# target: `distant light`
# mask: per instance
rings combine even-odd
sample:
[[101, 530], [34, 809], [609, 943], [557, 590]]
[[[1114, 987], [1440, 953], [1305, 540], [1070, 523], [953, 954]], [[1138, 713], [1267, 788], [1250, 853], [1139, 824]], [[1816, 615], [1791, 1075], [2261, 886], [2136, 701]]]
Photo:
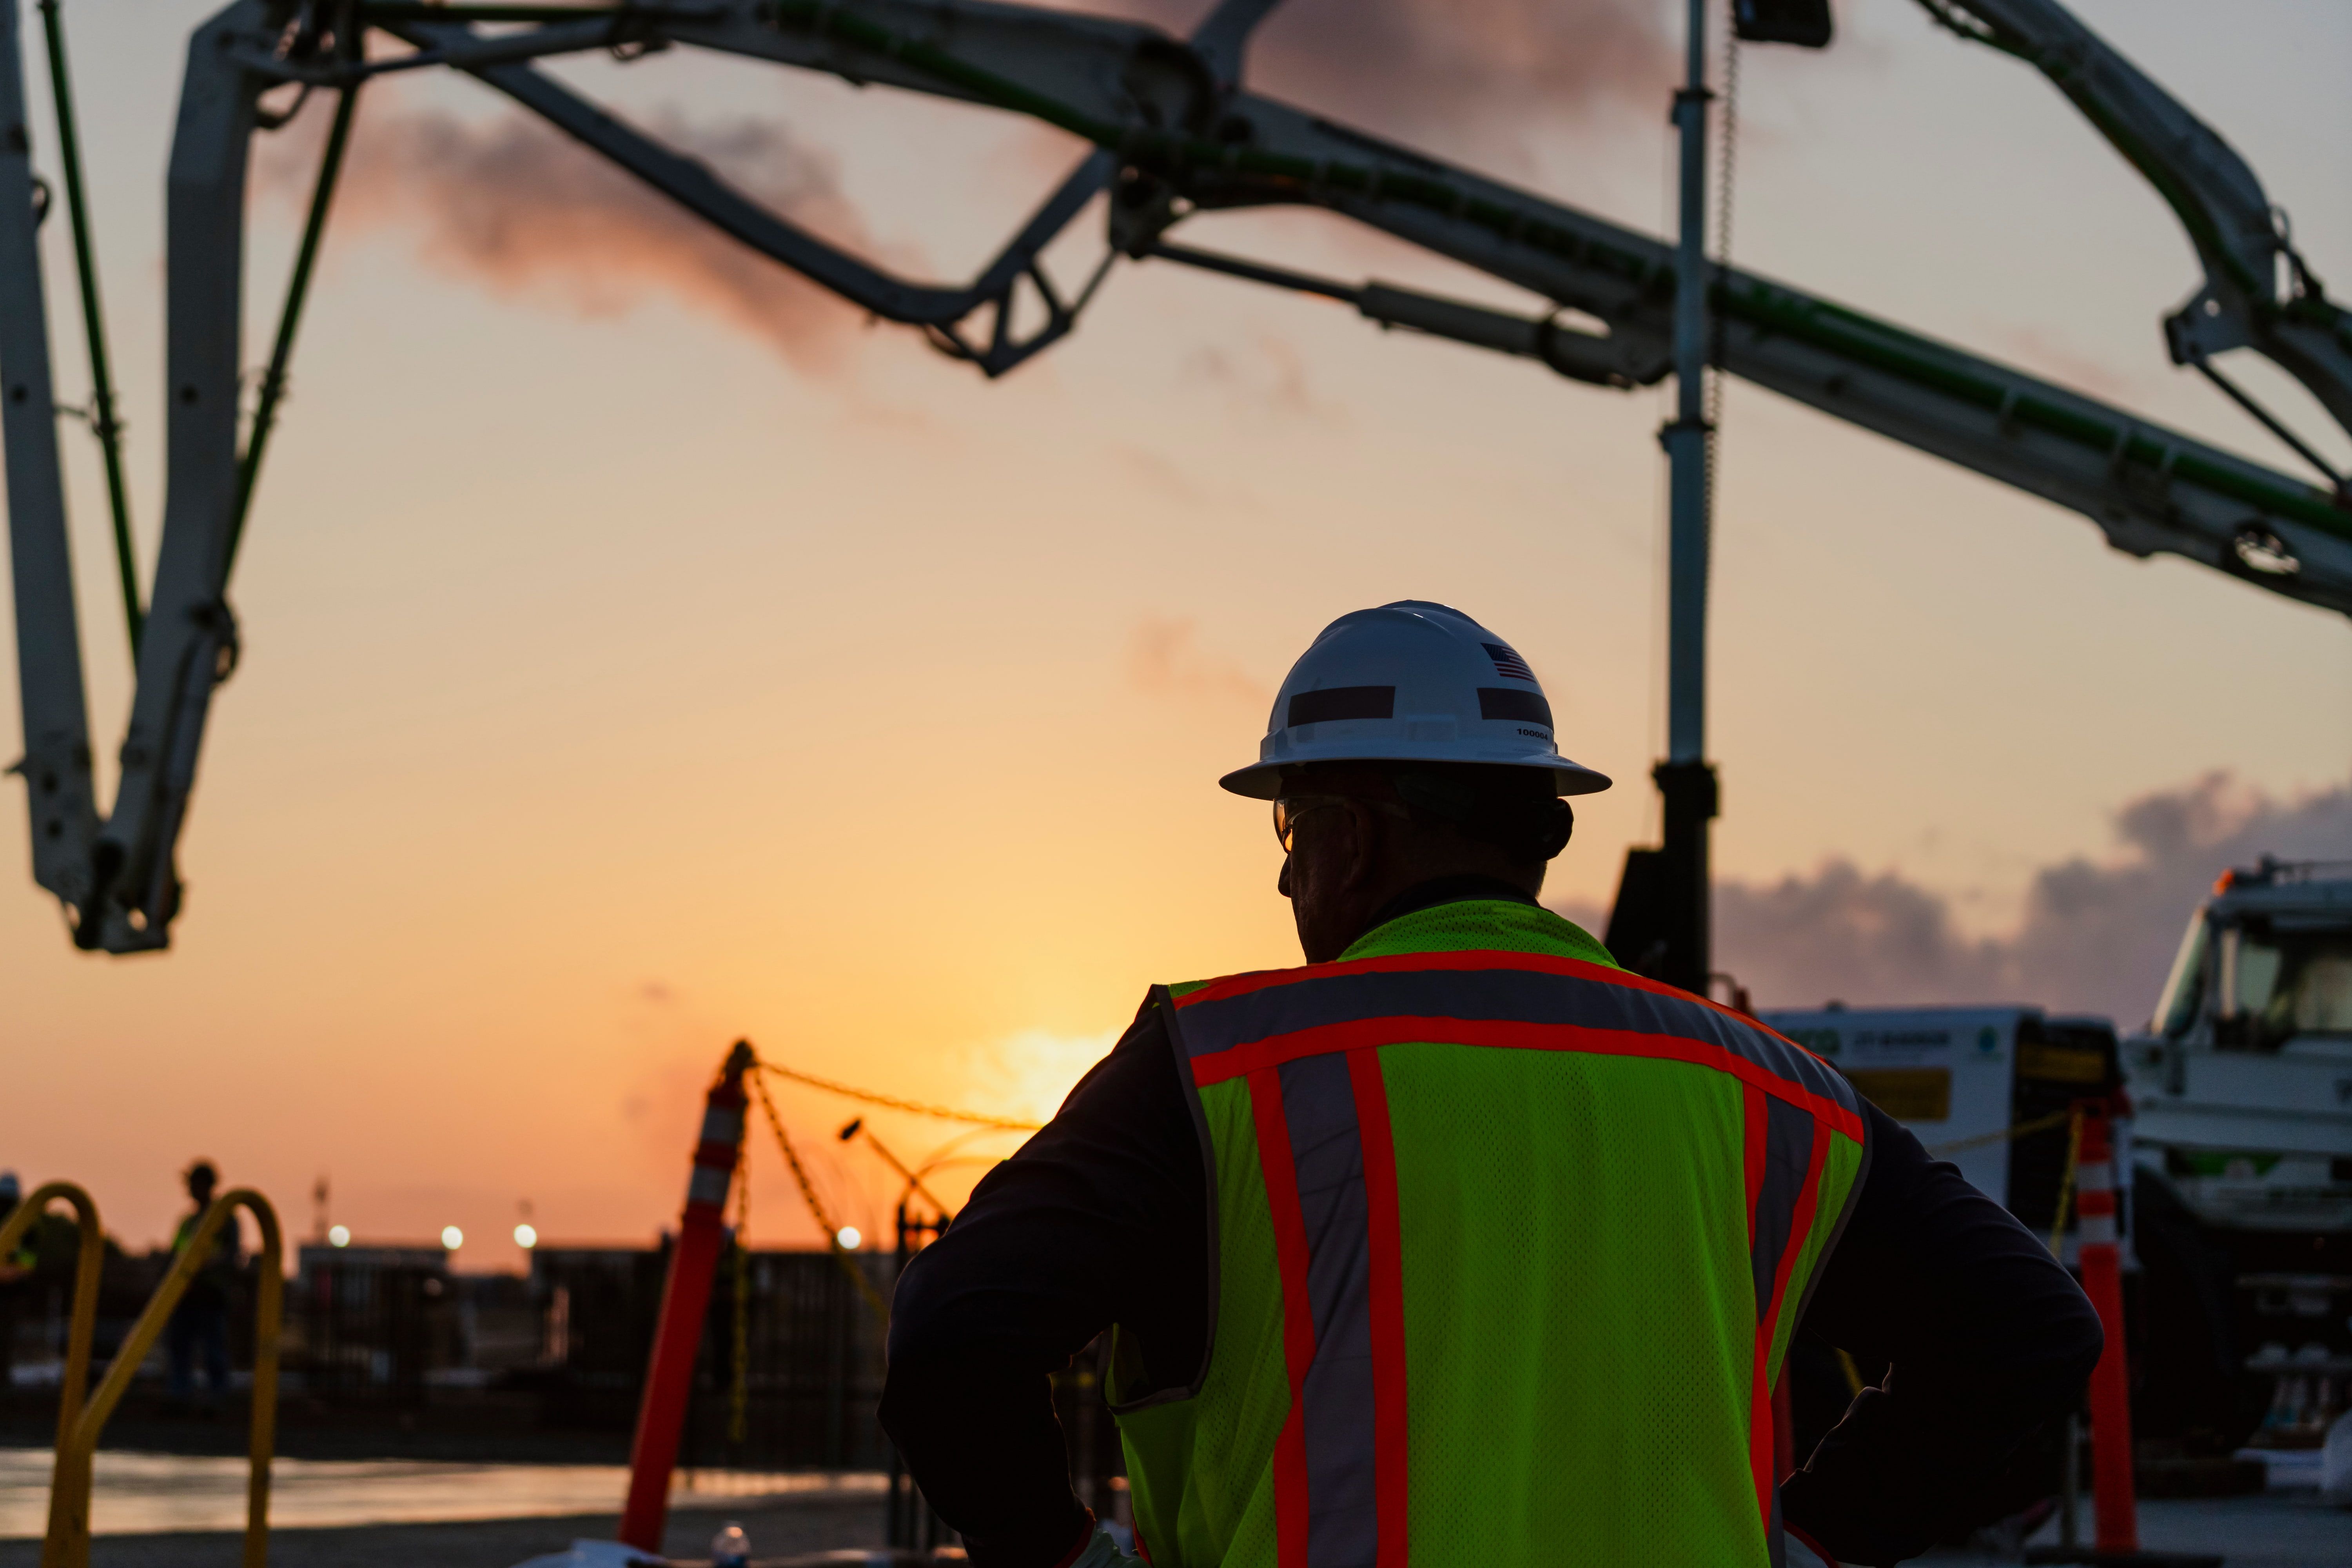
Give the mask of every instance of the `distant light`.
[[464, 1242], [464, 1237], [461, 1229], [455, 1225], [445, 1227], [441, 1234], [442, 1244], [446, 1249], [454, 1251], [461, 1247]]
[[527, 1223], [518, 1224], [513, 1232], [514, 1240], [519, 1247], [527, 1249], [534, 1247], [538, 1239], [538, 1234], [533, 1226]]
[[844, 1226], [837, 1233], [836, 1239], [840, 1247], [845, 1249], [856, 1249], [861, 1244], [862, 1235], [856, 1226]]
[[328, 1230], [327, 1238], [331, 1246], [340, 1248], [347, 1247], [351, 1239], [351, 1234], [347, 1226], [336, 1224]]

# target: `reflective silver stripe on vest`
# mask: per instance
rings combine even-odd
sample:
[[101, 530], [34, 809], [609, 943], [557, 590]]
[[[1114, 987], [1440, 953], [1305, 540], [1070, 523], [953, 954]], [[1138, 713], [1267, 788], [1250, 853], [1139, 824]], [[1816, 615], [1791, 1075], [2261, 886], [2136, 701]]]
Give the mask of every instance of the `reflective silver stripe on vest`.
[[1224, 997], [1179, 1000], [1188, 1053], [1192, 1058], [1311, 1027], [1391, 1016], [1435, 1016], [1578, 1026], [1692, 1039], [1724, 1048], [1791, 1084], [1853, 1110], [1853, 1091], [1834, 1068], [1770, 1032], [1680, 993], [1664, 994], [1609, 980], [1499, 965], [1494, 968], [1318, 973], [1314, 968], [1294, 971], [1300, 978]]
[[1302, 1219], [1308, 1247], [1307, 1296], [1316, 1335], [1314, 1358], [1304, 1378], [1302, 1412], [1307, 1474], [1307, 1568], [1372, 1568], [1378, 1554], [1374, 1394], [1370, 1306], [1370, 1229], [1360, 1128], [1346, 1058], [1336, 1053], [1288, 1062], [1279, 1069], [1283, 1114], [1290, 1141]]
[[1815, 1134], [1814, 1117], [1801, 1109], [1776, 1098], [1766, 1097], [1765, 1166], [1757, 1197], [1751, 1258], [1757, 1319], [1760, 1325], [1771, 1303], [1780, 1259], [1790, 1242], [1810, 1165]]

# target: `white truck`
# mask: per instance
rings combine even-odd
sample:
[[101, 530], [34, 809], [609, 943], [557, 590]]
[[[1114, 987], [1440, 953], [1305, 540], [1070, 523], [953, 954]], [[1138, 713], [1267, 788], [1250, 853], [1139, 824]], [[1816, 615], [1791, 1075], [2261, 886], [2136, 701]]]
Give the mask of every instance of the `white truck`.
[[2352, 865], [2288, 864], [2266, 857], [2256, 868], [2224, 872], [2191, 921], [2147, 1032], [2130, 1038], [2124, 1053], [2144, 1163], [2200, 1221], [2215, 1227], [2342, 1236], [2352, 1231]]
[[2352, 1403], [2352, 864], [2287, 863], [2265, 857], [2256, 867], [2225, 872], [2193, 916], [2148, 1026], [2119, 1042], [2105, 1019], [2052, 1017], [2021, 1006], [1764, 1010], [1762, 1021], [1839, 1066], [1864, 1093], [2041, 1234], [2052, 1231], [2066, 1137], [2063, 1125], [2006, 1138], [2084, 1098], [2124, 1089], [2128, 1116], [2117, 1123], [2119, 1154], [2134, 1170], [2126, 1195], [2127, 1304], [2135, 1373], [2135, 1426], [2190, 1454], [2229, 1451], [2248, 1439], [2288, 1447], [2315, 1441], [2327, 1420]]
[[2135, 1115], [2138, 1247], [2144, 1262], [2147, 1324], [2142, 1334], [2158, 1420], [2222, 1437], [2259, 1426], [2262, 1441], [2291, 1446], [2315, 1441], [2327, 1418], [2352, 1402], [2352, 863], [2290, 863], [2265, 857], [2253, 868], [2225, 871], [2192, 918], [2147, 1029], [2124, 1042], [2124, 1063]]

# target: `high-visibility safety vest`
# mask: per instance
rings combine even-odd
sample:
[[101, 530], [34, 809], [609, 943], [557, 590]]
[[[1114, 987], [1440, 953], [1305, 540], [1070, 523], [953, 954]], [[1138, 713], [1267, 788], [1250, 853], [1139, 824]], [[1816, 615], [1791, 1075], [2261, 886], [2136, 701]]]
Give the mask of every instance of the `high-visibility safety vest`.
[[1133, 1348], [1114, 1341], [1109, 1394], [1122, 1429], [1138, 1534], [1155, 1568], [1516, 1568], [1540, 1563], [1782, 1564], [1770, 1395], [1804, 1298], [1858, 1188], [1867, 1152], [1856, 1094], [1835, 1070], [1746, 1017], [1617, 968], [1585, 933], [1549, 911], [1494, 900], [1439, 906], [1388, 922], [1336, 962], [1156, 991], [1198, 1112], [1213, 1201], [1211, 1346], [1193, 1386], [1139, 1390]]

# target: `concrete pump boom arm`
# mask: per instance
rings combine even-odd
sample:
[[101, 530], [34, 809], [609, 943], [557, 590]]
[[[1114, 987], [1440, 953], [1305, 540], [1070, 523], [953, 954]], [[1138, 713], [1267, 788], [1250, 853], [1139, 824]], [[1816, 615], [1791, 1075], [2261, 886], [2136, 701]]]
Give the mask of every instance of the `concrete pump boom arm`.
[[2179, 217], [2205, 269], [2204, 286], [2164, 322], [2168, 345], [2175, 363], [2207, 368], [2210, 355], [2246, 346], [2273, 361], [2305, 386], [2341, 426], [2352, 431], [2352, 315], [2333, 303], [2292, 243], [2284, 213], [2270, 201], [2252, 167], [2222, 137], [2054, 0], [1919, 0], [1933, 17], [1959, 36], [2009, 53], [2040, 69], [2152, 185]]
[[[1675, 270], [1669, 245], [1247, 91], [1241, 85], [1244, 40], [1273, 0], [1224, 0], [1188, 42], [1138, 23], [977, 0], [685, 0], [609, 8], [385, 0], [236, 0], [193, 37], [167, 183], [167, 491], [163, 530], [114, 810], [101, 818], [94, 799], [33, 226], [35, 181], [24, 136], [0, 135], [0, 378], [37, 879], [66, 903], [80, 944], [118, 952], [164, 946], [180, 892], [173, 865], [211, 693], [236, 655], [226, 580], [243, 507], [238, 445], [243, 187], [262, 93], [290, 81], [352, 92], [370, 76], [440, 65], [470, 73], [738, 238], [882, 317], [921, 327], [942, 350], [997, 374], [1067, 332], [1103, 272], [1066, 303], [1043, 273], [1038, 253], [1106, 186], [1113, 250], [1339, 296], [1374, 320], [1538, 360], [1576, 379], [1620, 388], [1655, 382], [1670, 368]], [[2352, 615], [2352, 517], [2328, 493], [2079, 394], [1755, 275], [1722, 269], [1709, 282], [1725, 370], [2081, 512], [2129, 553], [2175, 552], [2300, 599]], [[985, 105], [1056, 124], [1095, 146], [989, 268], [963, 289], [907, 282], [826, 243], [534, 68], [533, 59], [562, 53], [688, 44]], [[1164, 235], [1193, 209], [1318, 205], [1511, 282], [1606, 327], [1600, 333], [1383, 285], [1344, 285], [1165, 244]], [[0, 6], [0, 132], [25, 124], [15, 6]], [[1011, 331], [1013, 290], [1026, 286], [1046, 304], [1046, 323], [1024, 339]], [[369, 27], [405, 39], [415, 53], [369, 59], [357, 44]], [[984, 343], [962, 327], [978, 311], [995, 313]]]
[[[1654, 382], [1669, 368], [1674, 279], [1671, 246], [1244, 89], [1233, 65], [1140, 24], [973, 0], [742, 0], [658, 26], [667, 39], [1025, 113], [1093, 142], [1120, 163], [1110, 217], [1114, 244], [1130, 256], [1201, 259], [1160, 240], [1190, 210], [1279, 205], [1318, 205], [1524, 288], [1608, 325], [1605, 336], [1380, 286], [1356, 289], [1244, 265], [1223, 269], [1348, 297], [1375, 318], [1539, 358], [1578, 379], [1622, 386]], [[1712, 283], [1725, 370], [2084, 513], [2129, 553], [2176, 552], [2293, 596], [2352, 614], [2352, 516], [2328, 492], [2084, 395], [1751, 273], [1726, 269]]]
[[[880, 315], [921, 326], [940, 348], [998, 375], [1066, 333], [1103, 271], [1070, 303], [1054, 290], [1036, 258], [1117, 171], [1108, 153], [1087, 156], [987, 269], [964, 289], [908, 284], [861, 262], [746, 198], [694, 160], [681, 158], [528, 68], [538, 56], [667, 43], [658, 23], [725, 16], [730, 6], [692, 3], [597, 8], [527, 5], [484, 7], [537, 22], [525, 32], [487, 37], [446, 21], [456, 8], [396, 0], [371, 6], [346, 0], [235, 0], [191, 36], [167, 177], [166, 490], [163, 531], [112, 811], [97, 810], [36, 229], [47, 191], [32, 168], [19, 11], [0, 5], [0, 452], [4, 452], [26, 749], [14, 769], [27, 780], [34, 879], [61, 900], [79, 946], [121, 953], [163, 948], [182, 895], [173, 855], [191, 797], [208, 702], [236, 660], [238, 630], [226, 591], [264, 419], [257, 412], [241, 450], [243, 213], [252, 134], [276, 123], [258, 110], [262, 94], [287, 83], [352, 90], [383, 71], [444, 64], [486, 79], [730, 233]], [[1241, 39], [1273, 0], [1222, 0], [1187, 57], [1239, 65]], [[419, 44], [415, 55], [367, 63], [357, 42], [372, 26]], [[1026, 284], [1045, 304], [1045, 322], [1024, 337], [1013, 331], [1013, 293]], [[995, 318], [986, 343], [974, 344], [961, 327], [983, 310]]]

